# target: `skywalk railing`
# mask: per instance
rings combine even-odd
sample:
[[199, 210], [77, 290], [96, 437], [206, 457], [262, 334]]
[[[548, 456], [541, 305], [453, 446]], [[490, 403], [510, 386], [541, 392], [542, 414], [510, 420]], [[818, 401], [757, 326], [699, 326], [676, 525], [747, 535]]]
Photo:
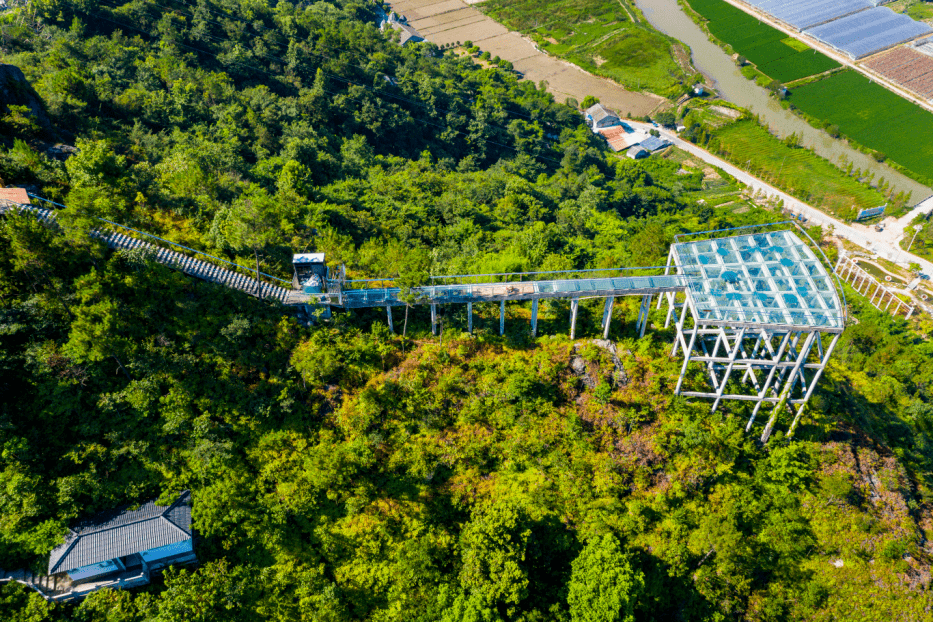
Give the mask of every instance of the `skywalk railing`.
[[[611, 278], [624, 278], [638, 276], [662, 276], [668, 268], [664, 266], [653, 266], [649, 267], [580, 269], [547, 271], [440, 275], [428, 277], [429, 282], [416, 287], [419, 289], [425, 289], [434, 286], [473, 284], [487, 284], [545, 282], [580, 279]], [[384, 278], [358, 279], [349, 279], [343, 282], [344, 290], [397, 288], [397, 277], [386, 277]]]
[[[118, 223], [99, 217], [93, 217], [98, 221], [115, 228], [154, 240], [193, 255], [200, 259], [213, 263], [219, 262], [226, 265], [220, 267], [232, 266], [241, 270], [247, 276], [255, 278], [257, 271], [252, 268], [203, 252], [155, 235]], [[258, 275], [287, 285], [291, 289], [291, 281], [280, 278], [260, 271]], [[63, 208], [68, 208], [65, 205], [52, 201], [40, 196], [28, 193], [28, 197]]]

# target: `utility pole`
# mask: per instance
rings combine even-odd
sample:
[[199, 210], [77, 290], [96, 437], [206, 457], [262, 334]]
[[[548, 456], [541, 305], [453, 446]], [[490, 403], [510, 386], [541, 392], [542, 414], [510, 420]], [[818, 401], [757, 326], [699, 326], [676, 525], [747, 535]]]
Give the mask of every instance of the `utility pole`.
[[914, 226], [915, 230], [915, 233], [911, 241], [906, 250], [909, 253], [911, 247], [917, 236], [917, 235], [922, 228], [924, 224], [919, 224]]

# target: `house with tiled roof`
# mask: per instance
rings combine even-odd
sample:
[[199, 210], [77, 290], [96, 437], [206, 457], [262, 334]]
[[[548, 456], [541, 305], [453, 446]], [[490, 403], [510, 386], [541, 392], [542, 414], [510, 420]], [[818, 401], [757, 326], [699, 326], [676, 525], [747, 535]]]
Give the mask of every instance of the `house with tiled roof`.
[[408, 24], [404, 17], [398, 17], [393, 11], [383, 23], [379, 26], [383, 30], [388, 26], [400, 32], [400, 45], [404, 46], [408, 43], [414, 43], [424, 41], [424, 39], [417, 30]]
[[170, 505], [158, 505], [156, 500], [149, 501], [134, 509], [128, 507], [99, 514], [73, 526], [64, 543], [51, 552], [48, 568], [49, 576], [66, 573], [72, 584], [71, 591], [82, 595], [101, 587], [130, 587], [148, 583], [152, 572], [160, 570], [171, 564], [184, 564], [197, 562], [193, 547], [190, 492], [185, 491]]
[[587, 124], [594, 132], [598, 133], [601, 129], [621, 125], [622, 123], [621, 118], [613, 111], [607, 108], [601, 104], [597, 103], [589, 108], [583, 113]]

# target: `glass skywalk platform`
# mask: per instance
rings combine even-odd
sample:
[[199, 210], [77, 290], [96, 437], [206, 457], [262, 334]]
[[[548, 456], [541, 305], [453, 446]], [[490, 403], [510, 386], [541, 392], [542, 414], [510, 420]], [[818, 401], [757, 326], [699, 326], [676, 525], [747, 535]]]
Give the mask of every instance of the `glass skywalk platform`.
[[672, 255], [677, 271], [689, 281], [687, 285], [699, 322], [710, 324], [731, 324], [779, 325], [841, 330], [844, 325], [844, 312], [832, 276], [810, 247], [791, 231], [786, 230], [672, 244]]
[[[417, 304], [455, 304], [561, 298], [606, 297], [630, 295], [640, 295], [682, 291], [687, 287], [688, 279], [679, 275], [638, 276], [568, 279], [537, 281], [439, 285], [416, 288], [412, 292]], [[346, 289], [342, 291], [340, 305], [346, 308], [355, 308], [405, 305], [399, 298], [401, 288], [376, 288], [372, 289]]]

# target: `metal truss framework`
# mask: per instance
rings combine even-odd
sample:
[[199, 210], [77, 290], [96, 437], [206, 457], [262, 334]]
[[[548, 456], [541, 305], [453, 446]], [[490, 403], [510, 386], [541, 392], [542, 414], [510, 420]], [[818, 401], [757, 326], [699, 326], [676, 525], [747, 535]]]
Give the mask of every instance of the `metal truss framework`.
[[853, 258], [847, 255], [840, 258], [835, 268], [836, 274], [844, 281], [850, 284], [856, 292], [868, 298], [872, 305], [882, 311], [889, 312], [893, 315], [904, 314], [906, 318], [910, 318], [915, 310], [915, 306], [904, 302], [892, 291], [859, 266]]
[[[841, 334], [841, 329], [824, 329], [763, 326], [734, 326], [705, 322], [696, 311], [689, 294], [667, 293], [668, 308], [665, 329], [674, 323], [676, 334], [671, 357], [683, 356], [683, 362], [675, 391], [675, 395], [713, 399], [712, 412], [716, 411], [724, 400], [750, 401], [755, 403], [745, 431], [750, 431], [759, 412], [765, 404], [774, 405], [761, 437], [763, 443], [767, 442], [782, 411], [789, 410], [794, 417], [787, 436], [792, 436], [799, 422], [805, 406], [823, 373]], [[696, 370], [708, 377], [712, 391], [684, 391], [685, 382]]]
[[[821, 268], [812, 263], [822, 264], [812, 252], [799, 249], [777, 255], [794, 259], [775, 261], [778, 256], [766, 257], [771, 250], [759, 250], [752, 239], [733, 238], [720, 240], [703, 252], [715, 259], [708, 265], [715, 275], [718, 266], [742, 272], [733, 279], [731, 290], [739, 290], [754, 282], [757, 288], [775, 291], [795, 291], [799, 296], [780, 294], [767, 298], [771, 312], [753, 308], [742, 314], [731, 314], [728, 306], [719, 308], [724, 312], [716, 313], [716, 306], [738, 300], [740, 296], [718, 296], [710, 311], [709, 297], [697, 288], [663, 294], [657, 303], [660, 310], [665, 298], [669, 304], [664, 327], [676, 326], [676, 335], [671, 356], [684, 358], [674, 394], [712, 400], [712, 412], [716, 411], [724, 400], [748, 401], [755, 403], [745, 429], [749, 432], [764, 404], [773, 406], [761, 436], [761, 443], [768, 442], [779, 416], [787, 409], [793, 418], [787, 436], [793, 436], [804, 410], [837, 344], [845, 325], [845, 303], [833, 294], [811, 299], [830, 312], [815, 316], [812, 311], [801, 314], [797, 303], [812, 290], [832, 287], [831, 280], [825, 279], [828, 262]], [[667, 273], [676, 267], [680, 271], [698, 249], [675, 244], [669, 253]], [[698, 376], [708, 380], [707, 390], [685, 390], [685, 384], [691, 388]], [[729, 260], [730, 252], [743, 252], [743, 261]], [[804, 280], [787, 281], [788, 277], [800, 275]], [[758, 263], [754, 261], [756, 251], [763, 260]], [[703, 305], [697, 305], [696, 295], [705, 301]], [[799, 239], [784, 238], [791, 242], [803, 242]], [[708, 251], [719, 246], [715, 255]], [[800, 266], [811, 265], [805, 272]], [[763, 319], [756, 322], [756, 312]], [[794, 290], [792, 283], [803, 288]]]

